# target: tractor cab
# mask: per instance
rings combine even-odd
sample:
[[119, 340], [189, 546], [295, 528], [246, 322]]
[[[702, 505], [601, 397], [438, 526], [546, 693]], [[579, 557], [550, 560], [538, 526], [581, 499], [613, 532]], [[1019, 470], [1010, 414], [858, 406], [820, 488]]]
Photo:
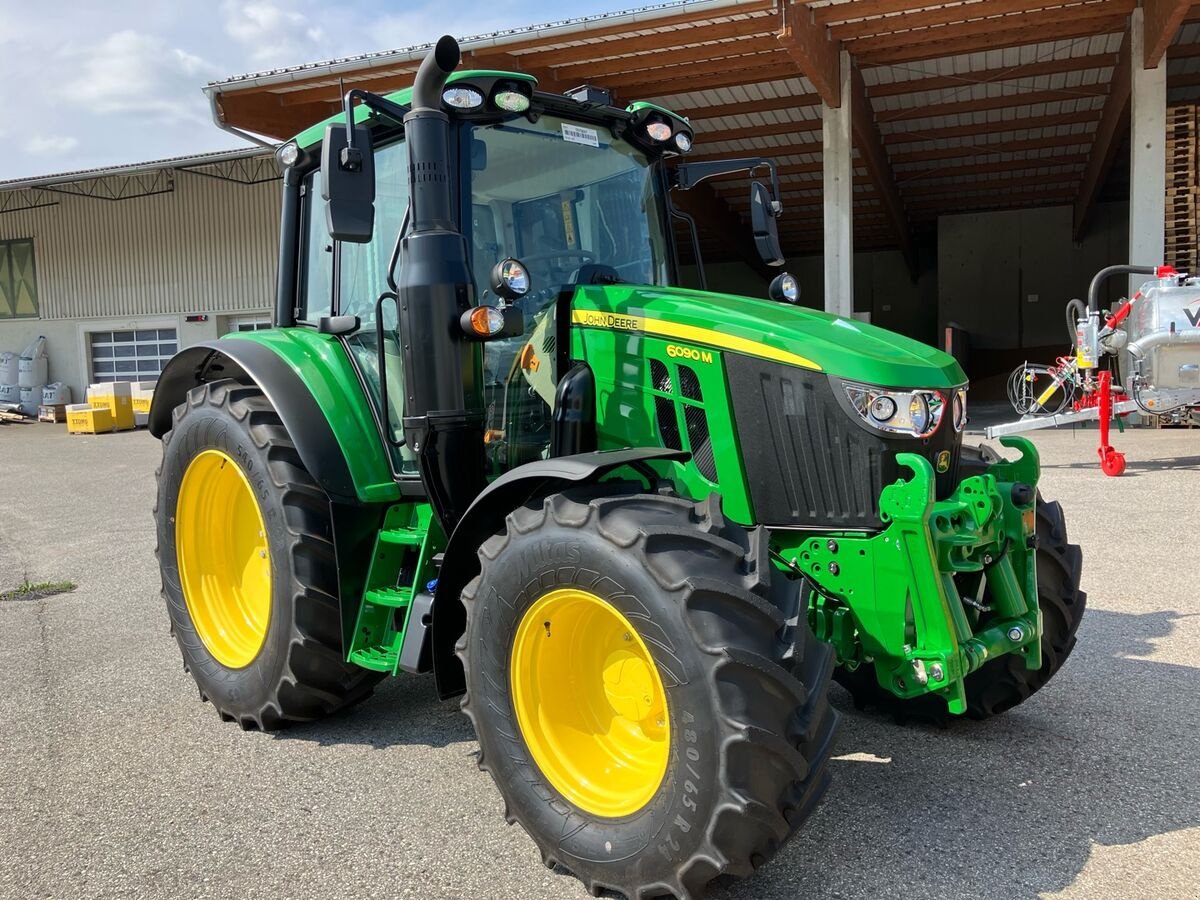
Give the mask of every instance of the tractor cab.
[[[553, 316], [579, 285], [670, 286], [680, 281], [670, 229], [672, 186], [689, 188], [703, 178], [763, 166], [775, 170], [767, 160], [734, 160], [704, 164], [691, 176], [678, 162], [692, 148], [693, 132], [685, 117], [646, 102], [615, 108], [607, 91], [587, 85], [565, 96], [537, 91], [532, 77], [485, 71], [461, 71], [448, 76], [439, 107], [447, 118], [447, 172], [450, 176], [449, 227], [463, 236], [482, 353], [468, 377], [482, 397], [488, 478], [551, 454], [555, 392], [564, 372], [555, 344], [564, 337]], [[403, 435], [406, 377], [395, 288], [404, 262], [399, 249], [412, 224], [411, 172], [404, 117], [412, 110], [412, 89], [382, 97], [357, 90], [347, 100], [347, 118], [359, 136], [358, 153], [371, 155], [360, 170], [347, 170], [338, 154], [325, 150], [350, 132], [338, 117], [309, 129], [279, 150], [280, 161], [301, 185], [299, 257], [304, 263], [294, 306], [296, 324], [341, 329], [370, 395], [399, 478], [419, 478], [419, 459]], [[781, 205], [769, 199], [762, 206], [771, 233]]]

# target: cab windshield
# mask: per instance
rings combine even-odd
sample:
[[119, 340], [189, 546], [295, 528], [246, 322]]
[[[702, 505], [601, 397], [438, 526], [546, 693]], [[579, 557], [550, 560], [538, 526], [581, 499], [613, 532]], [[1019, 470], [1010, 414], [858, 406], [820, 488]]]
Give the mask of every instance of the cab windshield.
[[563, 285], [576, 281], [581, 267], [602, 266], [608, 277], [627, 283], [657, 285], [668, 284], [667, 241], [654, 173], [645, 154], [616, 138], [603, 126], [573, 122], [545, 114], [534, 123], [524, 119], [487, 126], [471, 126], [468, 140], [471, 214], [472, 267], [479, 299], [491, 303], [488, 280], [494, 264], [509, 256], [524, 262], [532, 277], [531, 292], [523, 303], [533, 313], [553, 300]]

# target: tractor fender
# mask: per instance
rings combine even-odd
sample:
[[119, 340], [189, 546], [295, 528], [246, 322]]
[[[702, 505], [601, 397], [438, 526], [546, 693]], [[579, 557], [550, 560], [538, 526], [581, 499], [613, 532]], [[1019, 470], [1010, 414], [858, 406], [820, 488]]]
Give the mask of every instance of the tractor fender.
[[445, 699], [461, 694], [465, 689], [463, 668], [455, 653], [455, 645], [465, 628], [466, 614], [460, 599], [462, 589], [480, 572], [477, 550], [486, 539], [501, 529], [509, 512], [535, 498], [571, 487], [598, 481], [606, 475], [622, 467], [640, 468], [649, 476], [644, 464], [651, 461], [686, 462], [691, 454], [685, 451], [651, 447], [590, 452], [535, 461], [512, 469], [491, 483], [469, 506], [448, 540], [435, 591], [430, 623], [433, 667], [439, 696]]
[[199, 343], [177, 353], [162, 372], [156, 386], [148, 420], [149, 431], [159, 440], [171, 429], [174, 409], [185, 401], [189, 391], [206, 382], [227, 378], [257, 385], [274, 407], [287, 430], [305, 467], [333, 501], [356, 502], [355, 485], [346, 459], [324, 413], [309, 389], [286, 361], [266, 345], [251, 341], [224, 340]]

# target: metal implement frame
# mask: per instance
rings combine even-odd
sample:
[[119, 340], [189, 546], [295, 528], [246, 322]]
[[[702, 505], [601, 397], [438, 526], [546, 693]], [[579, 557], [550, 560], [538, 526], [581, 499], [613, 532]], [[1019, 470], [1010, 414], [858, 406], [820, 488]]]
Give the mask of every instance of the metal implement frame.
[[[1031, 431], [1100, 420], [1100, 411], [1098, 405], [1084, 409], [1044, 417], [1024, 418], [1015, 422], [985, 427], [984, 432], [987, 438], [992, 439], [1007, 435], [1019, 434]], [[1112, 415], [1120, 415], [1137, 411], [1137, 404], [1132, 399], [1112, 404]]]
[[[1041, 623], [1036, 574], [1035, 490], [1040, 468], [1036, 450], [1026, 438], [1006, 437], [1002, 443], [1021, 452], [1020, 459], [995, 462], [986, 473], [965, 478], [947, 500], [935, 500], [933, 468], [925, 458], [905, 452], [897, 459], [913, 476], [886, 487], [879, 501], [886, 528], [879, 533], [772, 534], [772, 544], [793, 571], [804, 575], [814, 586], [807, 611], [815, 636], [834, 645], [839, 663], [850, 668], [873, 663], [880, 686], [905, 699], [932, 692], [944, 697], [952, 714], [966, 712], [965, 677], [999, 654], [1017, 653], [1029, 669], [1041, 668]], [[980, 597], [963, 597], [957, 576], [980, 574]], [[990, 606], [984, 606], [982, 588], [986, 579]]]

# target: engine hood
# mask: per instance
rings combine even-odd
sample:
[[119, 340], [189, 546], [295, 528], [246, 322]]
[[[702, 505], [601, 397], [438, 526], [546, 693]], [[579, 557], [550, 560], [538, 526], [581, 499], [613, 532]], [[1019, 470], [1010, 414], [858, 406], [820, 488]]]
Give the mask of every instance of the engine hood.
[[641, 332], [725, 351], [771, 359], [821, 371], [847, 380], [898, 388], [951, 388], [966, 384], [967, 378], [953, 357], [940, 350], [870, 324], [780, 302], [679, 288], [620, 285], [578, 287], [572, 306], [575, 325]]

